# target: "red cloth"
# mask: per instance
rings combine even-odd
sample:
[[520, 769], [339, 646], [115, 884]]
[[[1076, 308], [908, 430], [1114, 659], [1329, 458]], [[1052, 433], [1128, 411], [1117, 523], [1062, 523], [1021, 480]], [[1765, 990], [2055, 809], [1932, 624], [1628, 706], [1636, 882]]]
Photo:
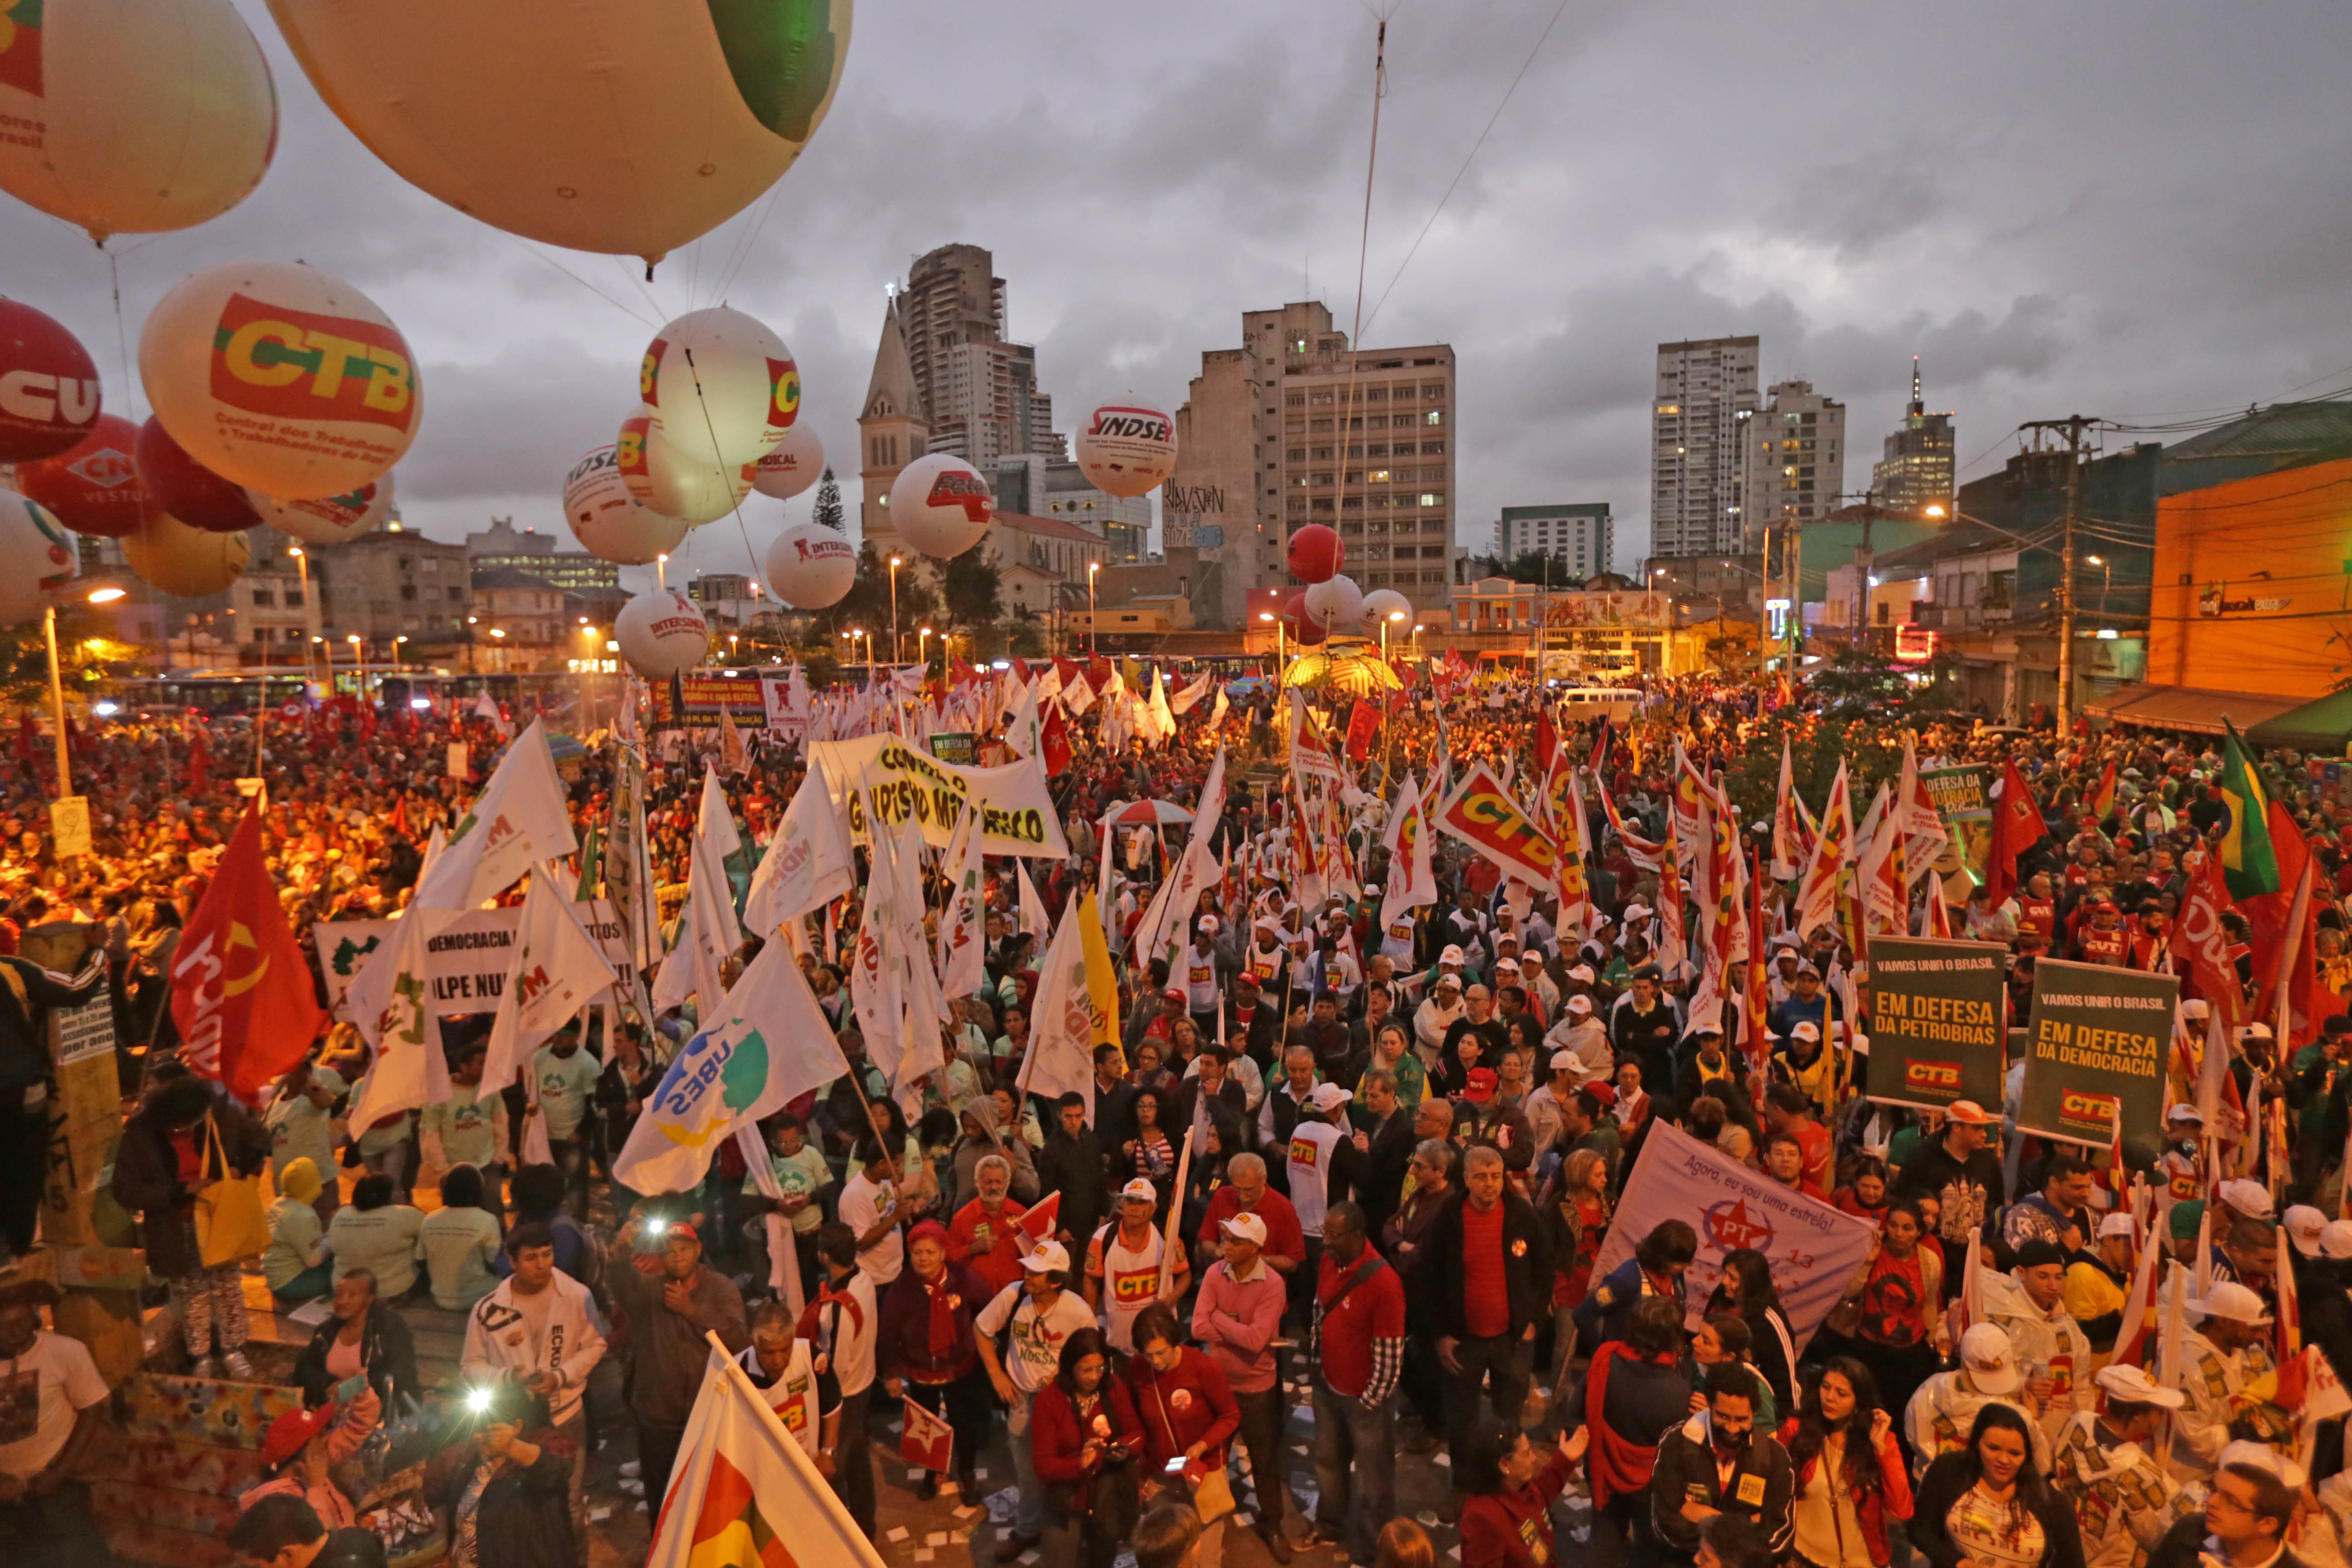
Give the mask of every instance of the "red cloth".
[[1590, 1435], [1586, 1463], [1596, 1512], [1614, 1496], [1632, 1494], [1649, 1484], [1656, 1456], [1656, 1444], [1643, 1445], [1627, 1441], [1613, 1431], [1603, 1418], [1608, 1378], [1612, 1365], [1620, 1359], [1637, 1359], [1621, 1340], [1603, 1343], [1594, 1353], [1587, 1373], [1584, 1415]]
[[[1264, 1251], [1267, 1256], [1286, 1258], [1303, 1265], [1306, 1255], [1303, 1230], [1287, 1198], [1268, 1189], [1252, 1211], [1265, 1224], [1268, 1234]], [[1216, 1244], [1223, 1239], [1218, 1226], [1243, 1210], [1237, 1189], [1229, 1184], [1219, 1188], [1212, 1197], [1197, 1238]]]
[[1465, 1323], [1472, 1334], [1486, 1339], [1509, 1332], [1510, 1316], [1504, 1256], [1505, 1207], [1500, 1202], [1483, 1213], [1471, 1202], [1461, 1205], [1464, 1256]]
[[[1325, 1382], [1333, 1392], [1347, 1399], [1360, 1396], [1372, 1378], [1374, 1341], [1382, 1339], [1402, 1340], [1405, 1331], [1405, 1300], [1398, 1274], [1369, 1245], [1352, 1269], [1340, 1270], [1327, 1251], [1320, 1259], [1316, 1301], [1323, 1307], [1320, 1364]], [[1345, 1281], [1361, 1273], [1361, 1279], [1333, 1310], [1329, 1303], [1339, 1294]]]
[[[1871, 1561], [1883, 1563], [1893, 1560], [1888, 1535], [1888, 1521], [1909, 1520], [1913, 1510], [1913, 1496], [1906, 1465], [1891, 1432], [1873, 1458], [1879, 1473], [1879, 1489], [1866, 1491], [1853, 1484], [1864, 1459], [1849, 1449], [1845, 1462], [1845, 1489], [1853, 1495], [1857, 1517]], [[1792, 1467], [1795, 1492], [1801, 1496], [1822, 1461], [1818, 1455], [1800, 1468]], [[1793, 1417], [1784, 1422], [1778, 1436], [1784, 1448], [1791, 1443], [1799, 1424]]]
[[1572, 1474], [1572, 1463], [1554, 1448], [1545, 1466], [1530, 1482], [1519, 1488], [1470, 1497], [1463, 1502], [1460, 1519], [1462, 1568], [1549, 1568], [1558, 1554], [1549, 1508]]
[[1178, 1365], [1169, 1373], [1159, 1373], [1143, 1354], [1129, 1358], [1125, 1378], [1144, 1435], [1146, 1474], [1161, 1474], [1167, 1463], [1198, 1442], [1206, 1446], [1199, 1464], [1202, 1474], [1223, 1462], [1223, 1449], [1238, 1431], [1238, 1405], [1226, 1378], [1212, 1359], [1197, 1348], [1181, 1347]]
[[[1008, 1196], [1002, 1210], [992, 1218], [980, 1198], [973, 1198], [956, 1213], [950, 1227], [949, 1258], [964, 1264], [998, 1291], [1020, 1279], [1023, 1272], [1019, 1262], [1026, 1248], [1013, 1235], [1026, 1208]], [[976, 1254], [971, 1250], [975, 1235], [982, 1226], [988, 1226], [992, 1246], [989, 1251]]]
[[1035, 1474], [1042, 1482], [1076, 1483], [1075, 1514], [1082, 1516], [1089, 1506], [1091, 1479], [1102, 1468], [1104, 1454], [1099, 1453], [1091, 1467], [1083, 1461], [1084, 1446], [1090, 1436], [1123, 1446], [1131, 1455], [1140, 1449], [1145, 1439], [1125, 1383], [1108, 1374], [1097, 1391], [1097, 1402], [1092, 1415], [1082, 1417], [1076, 1405], [1055, 1381], [1037, 1392], [1032, 1405], [1031, 1440]]

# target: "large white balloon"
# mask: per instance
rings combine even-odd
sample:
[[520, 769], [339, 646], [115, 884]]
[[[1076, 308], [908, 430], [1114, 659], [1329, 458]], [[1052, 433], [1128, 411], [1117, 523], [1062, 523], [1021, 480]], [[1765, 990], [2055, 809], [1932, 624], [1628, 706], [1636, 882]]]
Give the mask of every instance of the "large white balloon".
[[755, 488], [763, 495], [781, 500], [794, 497], [816, 483], [824, 468], [822, 445], [814, 428], [804, 424], [797, 424], [768, 452], [760, 458], [755, 468]]
[[0, 489], [0, 626], [15, 626], [31, 620], [78, 572], [79, 553], [73, 538], [45, 508], [12, 489]]
[[616, 464], [631, 497], [660, 515], [697, 526], [731, 512], [752, 489], [755, 466], [751, 461], [725, 468], [701, 462], [679, 451], [651, 428], [650, 416], [638, 415], [623, 421], [617, 442]]
[[907, 465], [894, 479], [888, 497], [889, 521], [911, 548], [939, 559], [953, 558], [978, 543], [994, 517], [994, 497], [989, 481], [975, 467], [950, 454], [933, 453]]
[[322, 546], [338, 544], [374, 530], [383, 520], [393, 505], [393, 479], [387, 478], [342, 495], [283, 501], [275, 500], [258, 490], [247, 489], [247, 496], [262, 520], [303, 543]]
[[702, 613], [678, 591], [661, 587], [630, 598], [615, 617], [614, 635], [625, 660], [637, 674], [650, 679], [665, 679], [701, 664], [709, 652], [709, 626]]
[[1171, 416], [1153, 408], [1133, 405], [1108, 405], [1096, 409], [1076, 441], [1076, 457], [1087, 479], [1105, 493], [1122, 498], [1140, 497], [1161, 484], [1174, 469], [1178, 447]]
[[765, 562], [770, 584], [782, 603], [802, 610], [822, 609], [840, 602], [855, 582], [858, 554], [841, 532], [810, 521], [789, 525], [770, 547]]
[[1376, 626], [1400, 615], [1409, 622], [1412, 613], [1411, 602], [1406, 596], [1393, 589], [1383, 588], [1373, 590], [1364, 595], [1360, 617], [1366, 624]]
[[647, 347], [640, 364], [640, 395], [655, 433], [695, 460], [717, 468], [756, 462], [782, 438], [797, 418], [801, 390], [797, 370], [782, 340], [757, 320], [724, 306], [688, 313], [667, 323]]
[[264, 177], [277, 141], [277, 100], [265, 56], [229, 0], [74, 0], [0, 9], [0, 188], [104, 242], [110, 235], [180, 230], [213, 218], [241, 202]]
[[421, 390], [412, 351], [392, 321], [366, 295], [331, 275], [308, 266], [251, 260], [214, 268], [184, 279], [158, 301], [142, 329], [139, 366], [149, 402], [166, 432], [198, 464], [233, 483], [283, 500], [331, 496], [356, 490], [384, 476], [413, 442], [421, 421]]
[[690, 526], [681, 519], [663, 516], [640, 504], [631, 493], [618, 466], [618, 447], [608, 444], [583, 457], [568, 474], [562, 498], [567, 520], [583, 548], [601, 559], [622, 566], [648, 564], [677, 548]]
[[562, 247], [656, 259], [712, 229], [767, 191], [791, 165], [823, 119], [838, 82], [849, 39], [852, 0], [733, 0], [727, 5], [657, 5], [639, 0], [572, 0], [562, 5], [457, 0], [405, 0], [396, 6], [346, 0], [271, 0], [271, 10], [299, 60], [330, 107], [376, 156], [425, 192], [494, 226]]
[[194, 528], [160, 510], [152, 510], [139, 531], [122, 541], [126, 557], [134, 574], [159, 591], [178, 597], [194, 597], [221, 592], [236, 581], [250, 563], [251, 549], [248, 535], [243, 532], [216, 532]]
[[1324, 582], [1311, 585], [1305, 590], [1304, 605], [1310, 618], [1317, 624], [1331, 629], [1353, 626], [1360, 620], [1364, 606], [1364, 595], [1353, 579], [1344, 574], [1337, 574]]

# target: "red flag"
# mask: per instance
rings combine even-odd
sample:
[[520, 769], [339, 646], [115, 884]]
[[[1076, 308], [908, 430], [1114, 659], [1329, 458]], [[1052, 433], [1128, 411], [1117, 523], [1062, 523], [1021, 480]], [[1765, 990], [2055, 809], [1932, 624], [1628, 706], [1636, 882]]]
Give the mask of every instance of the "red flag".
[[2189, 994], [2203, 999], [2233, 1037], [2244, 1021], [2244, 993], [2219, 917], [2231, 904], [2218, 855], [2202, 856], [2199, 868], [2190, 873], [2175, 934], [2174, 952], [2186, 955], [2189, 964]]
[[2002, 795], [1994, 810], [1987, 882], [1992, 907], [1998, 910], [2014, 892], [2019, 883], [2017, 866], [2020, 856], [2046, 836], [2047, 829], [2039, 806], [2012, 759], [2004, 764]]
[[1062, 1194], [1057, 1190], [1027, 1210], [1017, 1224], [1034, 1242], [1039, 1243], [1053, 1239], [1058, 1226], [1058, 1213]]
[[15, 747], [16, 761], [30, 764], [37, 755], [37, 728], [29, 708], [21, 710]]
[[388, 826], [396, 836], [403, 838], [414, 837], [406, 805], [407, 797], [404, 795], [396, 803], [389, 820]]
[[1551, 771], [1559, 747], [1557, 734], [1547, 712], [1538, 711], [1534, 731], [1534, 747], [1536, 772], [1538, 776], [1548, 775]]
[[1352, 760], [1360, 762], [1368, 758], [1380, 729], [1381, 716], [1378, 705], [1367, 700], [1359, 700], [1352, 710], [1346, 737], [1346, 753]]
[[940, 1415], [924, 1407], [910, 1397], [904, 1397], [900, 1454], [906, 1463], [937, 1472], [948, 1472], [951, 1468], [953, 1436], [951, 1426]]
[[1043, 765], [1048, 777], [1059, 776], [1069, 767], [1073, 754], [1060, 705], [1056, 703], [1049, 712], [1041, 730], [1040, 740]]
[[2104, 822], [2114, 814], [2116, 801], [2117, 763], [2111, 758], [2106, 765], [2104, 774], [2089, 803], [2093, 823]]
[[1751, 860], [1750, 903], [1747, 915], [1748, 922], [1748, 953], [1744, 986], [1745, 995], [1742, 1042], [1753, 1073], [1760, 1079], [1769, 1073], [1771, 1048], [1769, 1020], [1770, 1006], [1768, 959], [1769, 953], [1761, 894], [1766, 880], [1761, 865]]
[[171, 1009], [183, 1040], [184, 1059], [197, 1076], [221, 1083], [247, 1104], [258, 1104], [268, 1085], [299, 1062], [327, 1018], [314, 998], [312, 978], [264, 862], [258, 802], [246, 812], [179, 943], [172, 968]]

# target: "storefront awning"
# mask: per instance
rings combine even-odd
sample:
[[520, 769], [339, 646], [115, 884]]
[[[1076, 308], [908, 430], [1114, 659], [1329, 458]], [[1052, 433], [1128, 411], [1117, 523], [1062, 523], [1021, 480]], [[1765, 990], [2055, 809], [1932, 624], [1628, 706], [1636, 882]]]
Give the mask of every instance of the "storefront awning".
[[2259, 694], [2142, 684], [2120, 689], [2105, 697], [2090, 700], [2084, 706], [2087, 715], [2127, 725], [2211, 734], [2223, 733], [2225, 719], [2244, 732], [2300, 705], [2295, 699]]
[[2315, 752], [2342, 753], [2352, 740], [2352, 691], [2345, 689], [2298, 706], [2248, 729], [2246, 738], [2257, 745]]

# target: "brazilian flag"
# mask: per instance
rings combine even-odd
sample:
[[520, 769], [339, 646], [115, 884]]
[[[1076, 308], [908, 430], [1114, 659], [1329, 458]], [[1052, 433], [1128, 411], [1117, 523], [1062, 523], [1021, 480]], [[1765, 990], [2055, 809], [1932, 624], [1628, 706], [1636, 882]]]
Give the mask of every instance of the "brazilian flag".
[[2267, 824], [2267, 799], [2252, 757], [2233, 726], [2228, 726], [2218, 789], [2230, 812], [2231, 822], [2220, 844], [2220, 858], [2227, 889], [2233, 901], [2282, 891], [2282, 877]]

